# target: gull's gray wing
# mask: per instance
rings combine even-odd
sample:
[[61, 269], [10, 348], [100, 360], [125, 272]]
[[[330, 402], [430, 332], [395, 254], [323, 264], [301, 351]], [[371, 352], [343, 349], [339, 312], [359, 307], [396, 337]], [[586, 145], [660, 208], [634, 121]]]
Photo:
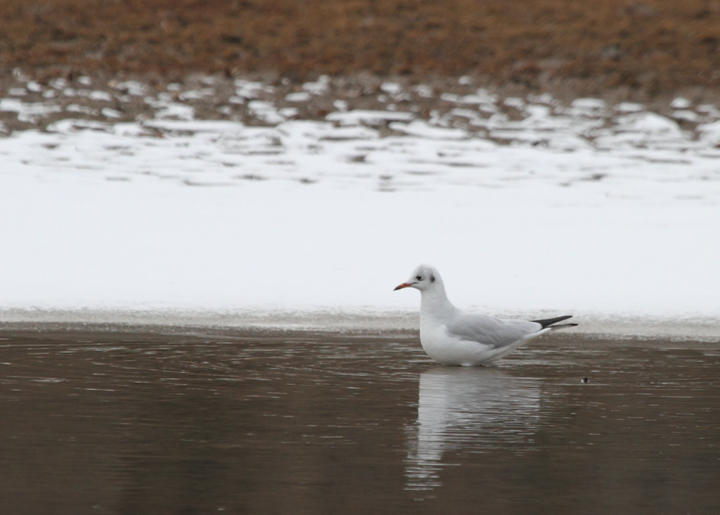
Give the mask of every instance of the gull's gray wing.
[[465, 340], [477, 342], [497, 348], [505, 347], [542, 330], [542, 325], [538, 323], [519, 320], [505, 320], [485, 315], [475, 314], [460, 314], [452, 319], [446, 326], [449, 334]]

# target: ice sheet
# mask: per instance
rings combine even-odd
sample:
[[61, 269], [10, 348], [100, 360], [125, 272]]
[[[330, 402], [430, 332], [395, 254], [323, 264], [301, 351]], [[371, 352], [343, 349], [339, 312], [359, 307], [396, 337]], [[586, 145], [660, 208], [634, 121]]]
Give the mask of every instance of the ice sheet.
[[[720, 318], [720, 271], [717, 240], [720, 233], [720, 151], [716, 147], [717, 121], [711, 108], [693, 111], [702, 121], [692, 132], [670, 118], [643, 108], [615, 108], [595, 99], [579, 99], [564, 108], [545, 96], [509, 102], [522, 116], [511, 117], [501, 112], [505, 103], [481, 89], [472, 99], [456, 95], [458, 108], [424, 117], [411, 111], [334, 110], [320, 120], [287, 120], [270, 100], [255, 98], [271, 86], [238, 80], [237, 93], [251, 100], [249, 109], [265, 121], [259, 126], [238, 121], [196, 119], [192, 106], [155, 98], [157, 114], [152, 120], [128, 121], [63, 119], [40, 130], [17, 130], [0, 139], [0, 230], [5, 243], [0, 249], [0, 310], [166, 310], [226, 312], [413, 312], [420, 302], [414, 291], [392, 292], [419, 262], [432, 263], [443, 273], [450, 298], [457, 306], [493, 313], [574, 313], [588, 317]], [[3, 110], [34, 118], [54, 111], [53, 104], [38, 106], [18, 97], [0, 100]], [[146, 86], [128, 81], [116, 87], [131, 95], [144, 95]], [[329, 83], [324, 79], [303, 89], [313, 95], [324, 94]], [[383, 86], [385, 94], [404, 95], [400, 85]]]

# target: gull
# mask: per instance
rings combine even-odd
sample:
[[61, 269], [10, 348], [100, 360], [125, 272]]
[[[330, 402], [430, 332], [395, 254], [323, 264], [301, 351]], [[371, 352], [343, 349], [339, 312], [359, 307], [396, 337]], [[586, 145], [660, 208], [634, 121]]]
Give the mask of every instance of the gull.
[[420, 332], [421, 344], [425, 352], [436, 361], [442, 364], [468, 366], [478, 366], [503, 357], [528, 341], [550, 331], [578, 325], [573, 323], [553, 325], [572, 317], [567, 316], [531, 321], [501, 319], [486, 315], [465, 313], [454, 306], [447, 297], [443, 281], [437, 270], [430, 265], [421, 265], [416, 268], [408, 281], [397, 286], [394, 291], [410, 287], [421, 291]]

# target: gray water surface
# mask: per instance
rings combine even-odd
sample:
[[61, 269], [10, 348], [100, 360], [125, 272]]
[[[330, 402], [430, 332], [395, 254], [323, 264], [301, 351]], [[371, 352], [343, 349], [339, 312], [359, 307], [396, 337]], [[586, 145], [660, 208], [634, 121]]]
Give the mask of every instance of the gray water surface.
[[259, 331], [194, 336], [64, 330], [0, 333], [0, 491], [3, 513], [24, 514], [392, 513], [617, 514], [720, 514], [720, 343], [610, 340], [568, 334], [538, 340], [492, 366], [468, 369], [434, 365], [420, 349], [416, 334], [400, 332], [380, 336]]

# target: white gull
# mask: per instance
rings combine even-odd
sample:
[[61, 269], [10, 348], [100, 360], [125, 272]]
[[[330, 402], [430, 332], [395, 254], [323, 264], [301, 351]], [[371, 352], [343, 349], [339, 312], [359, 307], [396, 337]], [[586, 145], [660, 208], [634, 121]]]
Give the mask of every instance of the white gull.
[[421, 291], [420, 339], [422, 347], [429, 356], [439, 363], [450, 365], [477, 366], [501, 358], [526, 342], [547, 332], [560, 328], [576, 326], [578, 324], [554, 324], [572, 317], [567, 316], [535, 321], [511, 320], [501, 319], [486, 315], [465, 313], [457, 308], [448, 300], [441, 276], [434, 267], [427, 265], [419, 265], [408, 281], [397, 286], [395, 290], [411, 287]]

